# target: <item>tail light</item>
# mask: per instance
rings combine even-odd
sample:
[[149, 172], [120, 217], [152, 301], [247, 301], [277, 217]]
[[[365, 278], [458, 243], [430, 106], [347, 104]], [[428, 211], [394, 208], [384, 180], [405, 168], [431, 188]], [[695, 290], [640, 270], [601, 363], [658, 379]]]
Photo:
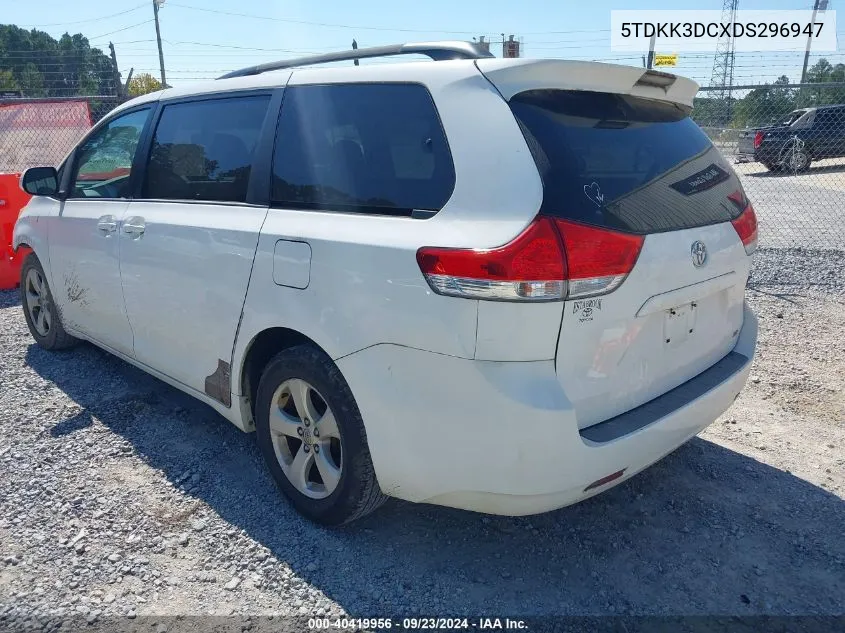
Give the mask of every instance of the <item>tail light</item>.
[[754, 142], [754, 147], [755, 149], [759, 147], [762, 143], [764, 137], [764, 133], [762, 131], [758, 131], [755, 133]]
[[417, 253], [417, 261], [431, 288], [439, 294], [480, 299], [535, 301], [559, 300], [564, 298], [566, 290], [566, 264], [559, 236], [551, 219], [539, 218], [509, 244], [495, 249], [485, 250], [438, 248], [421, 248]]
[[423, 247], [417, 252], [417, 261], [431, 288], [439, 294], [467, 298], [512, 301], [551, 301], [594, 296], [611, 292], [619, 286], [633, 267], [639, 254], [644, 238], [542, 216], [538, 216], [517, 238], [502, 247], [486, 250]]
[[731, 221], [745, 248], [746, 253], [750, 255], [757, 249], [758, 241], [758, 231], [756, 215], [752, 205], [749, 203], [741, 214], [735, 219]]
[[567, 298], [579, 298], [607, 294], [619, 287], [633, 268], [639, 255], [644, 240], [643, 236], [622, 233], [562, 220], [556, 220], [557, 227], [562, 237], [569, 270], [569, 285]]

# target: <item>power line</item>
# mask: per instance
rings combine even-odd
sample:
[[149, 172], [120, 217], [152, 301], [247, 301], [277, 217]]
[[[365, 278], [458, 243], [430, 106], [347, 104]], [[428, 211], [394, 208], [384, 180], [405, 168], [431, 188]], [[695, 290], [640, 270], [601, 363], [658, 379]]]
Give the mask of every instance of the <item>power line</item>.
[[41, 28], [55, 26], [67, 26], [92, 22], [99, 22], [103, 20], [127, 14], [138, 10], [146, 6], [146, 2], [142, 4], [137, 5], [129, 9], [112, 14], [88, 19], [62, 23], [40, 24], [31, 24], [17, 25], [21, 27]]
[[199, 7], [177, 3], [170, 3], [168, 6], [210, 13], [230, 16], [281, 22], [314, 26], [318, 26], [332, 28], [340, 28], [360, 30], [425, 33], [439, 32], [453, 34], [461, 34], [463, 35], [475, 33], [475, 31], [430, 31], [415, 29], [392, 28], [384, 27], [352, 25], [318, 22], [288, 18], [282, 18], [270, 16], [266, 16]]
[[[477, 35], [477, 31], [466, 31], [431, 29], [413, 29], [341, 24], [309, 21], [289, 18], [284, 18], [220, 10], [171, 2], [167, 6], [230, 16], [314, 26], [360, 30], [417, 33], [440, 33], [458, 35]], [[526, 32], [525, 35], [556, 34], [609, 32], [611, 29], [599, 29], [595, 30], [550, 31], [532, 32]]]
[[[178, 45], [185, 44], [206, 46], [220, 48], [229, 48], [248, 51], [269, 52], [301, 52], [295, 49], [269, 48], [263, 48], [249, 47], [234, 45], [229, 45], [213, 43], [207, 43], [192, 41], [187, 41], [169, 40], [163, 39], [164, 42], [173, 45]], [[337, 50], [333, 46], [331, 50]]]
[[153, 19], [149, 19], [147, 20], [112, 31], [99, 35], [87, 39], [91, 40], [98, 39], [104, 37], [120, 32], [141, 26], [149, 23], [153, 21]]

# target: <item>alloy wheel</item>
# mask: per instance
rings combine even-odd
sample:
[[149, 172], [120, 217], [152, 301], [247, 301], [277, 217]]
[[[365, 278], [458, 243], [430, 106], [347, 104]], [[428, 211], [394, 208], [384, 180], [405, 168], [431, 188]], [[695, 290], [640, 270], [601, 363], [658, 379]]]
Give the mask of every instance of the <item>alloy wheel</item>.
[[25, 280], [25, 287], [26, 307], [32, 323], [39, 335], [43, 337], [47, 336], [50, 330], [52, 323], [52, 319], [49, 299], [47, 293], [47, 286], [41, 273], [36, 268], [31, 268], [27, 273]]
[[794, 150], [790, 155], [788, 164], [791, 171], [796, 172], [803, 170], [805, 168], [808, 158], [806, 154], [803, 150]]
[[337, 487], [342, 473], [343, 463], [341, 436], [333, 413], [324, 398], [311, 384], [301, 379], [288, 379], [281, 383], [274, 393], [270, 406], [269, 423], [272, 441], [277, 460], [283, 472], [292, 485], [302, 494], [313, 499], [327, 498]]

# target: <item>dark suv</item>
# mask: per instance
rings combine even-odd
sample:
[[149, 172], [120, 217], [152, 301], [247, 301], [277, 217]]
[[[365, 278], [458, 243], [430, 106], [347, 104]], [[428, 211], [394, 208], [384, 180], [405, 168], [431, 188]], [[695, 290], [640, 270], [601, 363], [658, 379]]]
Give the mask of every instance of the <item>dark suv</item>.
[[749, 161], [758, 161], [771, 171], [784, 170], [795, 172], [806, 171], [813, 160], [832, 158], [845, 157], [845, 105], [832, 105], [792, 111], [784, 121], [776, 125], [742, 131], [736, 156], [740, 162]]

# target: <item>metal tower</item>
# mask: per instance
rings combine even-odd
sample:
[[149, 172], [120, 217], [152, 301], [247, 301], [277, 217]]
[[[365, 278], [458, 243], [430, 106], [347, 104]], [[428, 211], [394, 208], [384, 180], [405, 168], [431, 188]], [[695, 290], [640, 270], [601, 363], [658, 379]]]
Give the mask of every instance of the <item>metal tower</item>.
[[[729, 35], [720, 38], [717, 44], [710, 84], [713, 89], [710, 94], [715, 98], [721, 99], [729, 98], [732, 90], [734, 67], [735, 43], [733, 36]], [[738, 0], [723, 0], [723, 4], [721, 20], [723, 24], [735, 22]]]

